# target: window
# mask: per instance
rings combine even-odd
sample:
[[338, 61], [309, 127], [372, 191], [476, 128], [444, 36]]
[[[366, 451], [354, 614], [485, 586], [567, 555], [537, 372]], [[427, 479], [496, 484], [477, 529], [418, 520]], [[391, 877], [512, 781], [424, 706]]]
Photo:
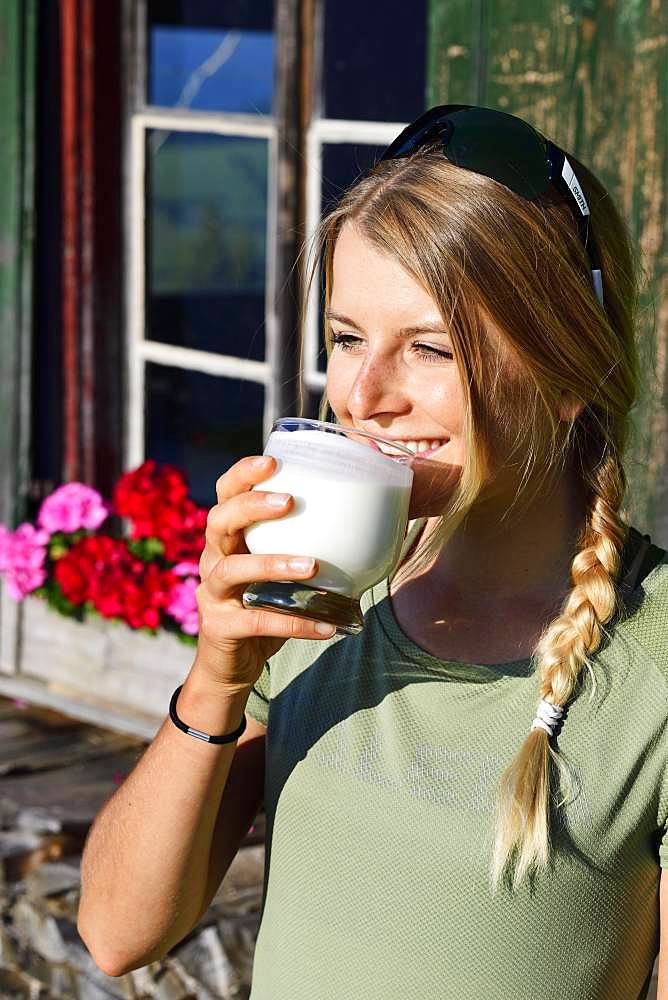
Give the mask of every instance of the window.
[[273, 197], [276, 126], [273, 116], [274, 42], [274, 0], [239, 0], [223, 3], [212, 0], [151, 0], [134, 4], [135, 68], [138, 86], [131, 100], [128, 158], [127, 227], [128, 429], [125, 466], [132, 468], [148, 456], [180, 465], [188, 477], [194, 499], [204, 506], [215, 502], [213, 490], [217, 477], [242, 455], [260, 451], [273, 418], [275, 373], [270, 354], [277, 349], [267, 335], [274, 266], [275, 201]]
[[[325, 0], [321, 13], [323, 26], [321, 53], [315, 76], [321, 81], [321, 91], [315, 95], [314, 105], [319, 111], [310, 122], [307, 138], [307, 233], [312, 234], [321, 218], [356, 179], [370, 168], [402, 128], [426, 109], [426, 66], [428, 11], [426, 0], [410, 4], [373, 0], [363, 4], [347, 0]], [[314, 291], [308, 304], [305, 337], [304, 366], [305, 398], [309, 416], [316, 416], [325, 385], [326, 360], [321, 307], [316, 290], [320, 285], [314, 281]]]
[[[373, 0], [361, 5], [345, 0], [301, 0], [302, 37], [292, 5], [259, 0], [125, 0], [134, 17], [136, 91], [129, 110], [131, 123], [128, 155], [127, 258], [129, 373], [126, 467], [139, 464], [147, 455], [183, 466], [199, 503], [208, 504], [215, 479], [240, 456], [260, 450], [297, 371], [292, 324], [276, 311], [277, 288], [286, 284], [293, 260], [286, 248], [286, 231], [313, 233], [320, 218], [358, 176], [368, 170], [402, 127], [425, 107], [427, 0], [410, 4]], [[306, 412], [316, 414], [325, 382], [325, 355], [318, 303], [311, 301], [307, 313], [303, 379]], [[278, 227], [279, 175], [301, 192], [292, 215], [283, 213]], [[275, 22], [285, 32], [305, 73], [285, 59], [286, 46], [276, 41]], [[280, 102], [287, 91], [300, 110], [291, 120]], [[284, 155], [291, 157], [291, 172], [279, 174]], [[293, 146], [289, 120], [301, 122]]]

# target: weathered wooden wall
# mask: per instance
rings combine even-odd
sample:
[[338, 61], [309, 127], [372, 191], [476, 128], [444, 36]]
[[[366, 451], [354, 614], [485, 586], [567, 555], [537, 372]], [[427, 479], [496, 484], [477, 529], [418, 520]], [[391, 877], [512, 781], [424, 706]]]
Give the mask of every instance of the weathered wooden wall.
[[635, 414], [635, 437], [627, 462], [630, 484], [629, 506], [635, 521], [665, 546], [668, 542], [668, 235], [666, 204], [668, 189], [668, 6], [665, 0], [533, 0], [431, 0], [428, 103], [478, 103], [523, 116], [590, 167], [606, 185], [628, 223], [644, 271], [639, 331], [645, 386]]
[[0, 412], [2, 416], [0, 423], [0, 521], [17, 521], [23, 516], [26, 506], [29, 479], [30, 397], [32, 299], [32, 256], [34, 236], [34, 168], [36, 0], [5, 0], [0, 6], [0, 148], [2, 152], [2, 170], [0, 174]]

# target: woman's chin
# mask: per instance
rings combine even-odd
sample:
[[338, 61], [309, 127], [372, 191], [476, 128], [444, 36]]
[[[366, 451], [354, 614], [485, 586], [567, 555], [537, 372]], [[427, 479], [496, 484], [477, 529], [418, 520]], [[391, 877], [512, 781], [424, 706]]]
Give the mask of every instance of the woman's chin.
[[409, 519], [438, 516], [446, 509], [462, 476], [462, 467], [427, 458], [421, 459], [413, 463], [414, 478], [409, 509]]

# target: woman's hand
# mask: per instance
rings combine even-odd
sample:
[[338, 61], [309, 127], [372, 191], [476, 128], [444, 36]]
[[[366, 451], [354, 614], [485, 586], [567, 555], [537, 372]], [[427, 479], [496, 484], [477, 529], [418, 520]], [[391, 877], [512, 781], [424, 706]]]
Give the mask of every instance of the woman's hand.
[[289, 495], [253, 490], [252, 486], [269, 477], [274, 471], [275, 459], [270, 456], [244, 458], [231, 467], [216, 483], [218, 503], [208, 513], [205, 545], [199, 564], [201, 582], [196, 592], [199, 615], [199, 636], [195, 667], [232, 691], [251, 688], [260, 675], [266, 660], [279, 650], [288, 638], [323, 639], [334, 634], [334, 626], [325, 626], [324, 635], [320, 623], [277, 612], [245, 608], [242, 602], [242, 594], [248, 583], [266, 581], [307, 580], [317, 573], [317, 559], [308, 567], [303, 560], [286, 555], [251, 555], [245, 543], [243, 530], [254, 523], [283, 516], [291, 510], [294, 499]]

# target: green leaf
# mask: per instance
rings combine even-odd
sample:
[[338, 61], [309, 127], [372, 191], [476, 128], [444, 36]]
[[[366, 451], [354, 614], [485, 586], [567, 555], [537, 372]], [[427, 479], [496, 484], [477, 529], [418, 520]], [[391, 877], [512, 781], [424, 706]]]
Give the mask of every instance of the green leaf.
[[187, 634], [179, 630], [174, 633], [179, 641], [185, 645], [190, 646], [197, 646], [198, 637], [193, 635]]
[[85, 610], [82, 606], [74, 604], [63, 593], [60, 587], [55, 580], [48, 579], [42, 589], [48, 604], [53, 610], [67, 617], [75, 618], [81, 621], [85, 619]]
[[128, 540], [127, 545], [130, 552], [138, 558], [145, 562], [151, 562], [164, 554], [164, 543], [155, 537], [136, 540]]

